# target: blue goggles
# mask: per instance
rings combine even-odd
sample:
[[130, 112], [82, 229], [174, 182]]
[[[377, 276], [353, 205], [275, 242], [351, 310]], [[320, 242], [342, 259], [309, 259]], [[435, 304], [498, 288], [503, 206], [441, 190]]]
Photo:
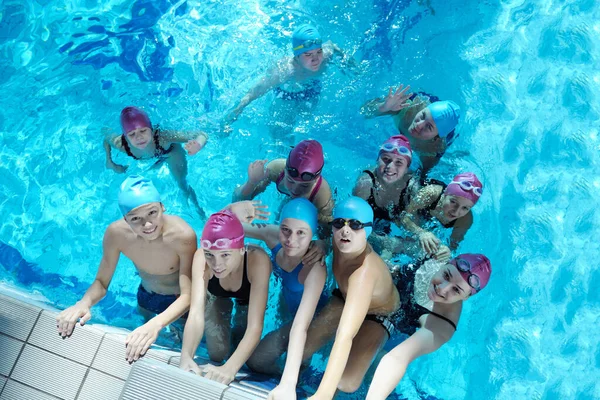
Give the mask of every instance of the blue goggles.
[[380, 148], [381, 151], [388, 152], [393, 152], [395, 149], [400, 155], [404, 156], [408, 156], [412, 158], [412, 153], [410, 149], [404, 146], [398, 146], [392, 143], [384, 143]]

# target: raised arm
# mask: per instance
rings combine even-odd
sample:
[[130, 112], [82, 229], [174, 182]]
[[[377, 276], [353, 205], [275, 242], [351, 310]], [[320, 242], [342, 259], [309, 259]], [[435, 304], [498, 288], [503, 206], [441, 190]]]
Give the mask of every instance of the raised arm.
[[194, 360], [194, 356], [203, 336], [205, 319], [204, 317], [209, 276], [209, 271], [205, 263], [204, 251], [201, 249], [195, 252], [192, 268], [192, 283], [190, 308], [184, 330], [179, 368], [200, 374], [201, 372]]
[[325, 373], [317, 391], [314, 396], [316, 398], [333, 398], [346, 366], [354, 338], [360, 329], [368, 312], [372, 295], [374, 290], [376, 277], [367, 269], [363, 269], [356, 272], [350, 277], [348, 290], [345, 303], [333, 347], [330, 354]]
[[308, 328], [314, 316], [326, 279], [326, 269], [319, 263], [313, 265], [304, 282], [304, 290], [298, 310], [294, 318], [289, 337], [289, 341], [286, 361], [283, 373], [279, 385], [271, 393], [269, 399], [278, 400], [296, 400], [296, 387], [300, 370], [304, 348], [306, 341]]
[[361, 114], [367, 118], [371, 118], [386, 115], [393, 115], [397, 114], [402, 110], [411, 106], [409, 99], [413, 93], [409, 93], [410, 85], [406, 86], [400, 85], [395, 91], [393, 87], [390, 87], [387, 96], [370, 100], [363, 105], [360, 110]]
[[232, 197], [232, 201], [250, 200], [259, 194], [265, 191], [269, 184], [277, 180], [277, 176], [282, 172], [285, 167], [285, 159], [276, 159], [267, 164], [267, 160], [258, 160], [251, 163], [248, 168], [248, 179], [243, 185], [236, 188]]
[[432, 205], [435, 200], [440, 196], [441, 186], [437, 185], [428, 185], [421, 189], [407, 207], [401, 218], [401, 224], [410, 232], [414, 234], [418, 237], [422, 248], [427, 254], [433, 254], [437, 251], [441, 241], [432, 233], [420, 227], [415, 221], [416, 215], [419, 210], [424, 209]]
[[279, 226], [274, 224], [252, 223], [242, 223], [245, 235], [250, 238], [260, 240], [264, 242], [270, 249], [276, 246], [279, 242], [278, 236], [279, 234]]
[[95, 279], [82, 298], [74, 305], [66, 309], [59, 314], [56, 319], [59, 334], [64, 338], [71, 335], [78, 319], [80, 319], [80, 325], [84, 325], [91, 317], [91, 307], [98, 303], [106, 294], [110, 283], [114, 274], [120, 255], [120, 249], [119, 244], [121, 240], [117, 223], [112, 223], [107, 229], [104, 235], [103, 242], [103, 253], [99, 268], [97, 273]]
[[180, 294], [178, 298], [161, 313], [152, 318], [146, 323], [129, 334], [125, 341], [127, 348], [126, 357], [130, 362], [135, 361], [145, 354], [148, 349], [156, 340], [160, 331], [161, 330], [182, 316], [190, 308], [191, 288], [191, 277], [192, 263], [197, 247], [197, 240], [196, 235], [192, 229], [188, 227], [188, 231], [182, 234], [174, 244], [175, 249], [179, 258], [179, 278]]
[[160, 137], [164, 144], [165, 149], [172, 143], [185, 143], [185, 148], [189, 155], [194, 155], [202, 149], [206, 145], [208, 138], [208, 134], [202, 131], [189, 131], [187, 132], [166, 130], [168, 131], [161, 131]]
[[453, 330], [449, 326], [447, 322], [436, 317], [428, 316], [424, 326], [395, 348], [383, 357], [377, 368], [367, 395], [367, 400], [384, 400], [388, 397], [398, 384], [404, 375], [409, 364], [418, 357], [433, 352], [449, 341], [453, 334]]

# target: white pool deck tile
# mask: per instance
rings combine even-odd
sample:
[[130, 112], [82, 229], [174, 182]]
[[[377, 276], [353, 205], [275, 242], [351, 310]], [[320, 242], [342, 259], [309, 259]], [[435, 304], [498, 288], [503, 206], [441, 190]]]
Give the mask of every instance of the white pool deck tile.
[[82, 388], [76, 400], [119, 400], [125, 381], [116, 378], [98, 371], [90, 369]]
[[59, 398], [51, 395], [27, 386], [13, 380], [9, 380], [6, 384], [0, 396], [0, 400], [56, 400], [61, 398]]
[[222, 400], [242, 400], [265, 399], [268, 397], [268, 392], [263, 392], [256, 389], [251, 388], [247, 387], [235, 386], [233, 384], [225, 390]]
[[92, 368], [113, 376], [124, 380], [127, 379], [131, 369], [131, 365], [126, 361], [125, 354], [126, 356], [125, 335], [106, 334], [103, 338], [96, 355], [92, 364]]
[[87, 366], [91, 365], [93, 358], [97, 351], [104, 334], [101, 330], [92, 327], [76, 325], [76, 326], [71, 336], [63, 339], [58, 333], [56, 325], [56, 314], [43, 310], [29, 338], [28, 343], [41, 348], [49, 350], [53, 353], [59, 355]]
[[9, 376], [14, 366], [24, 344], [24, 343], [18, 340], [11, 337], [0, 334], [0, 375]]
[[25, 341], [28, 337], [42, 309], [38, 307], [30, 305], [4, 295], [0, 295], [0, 332], [20, 340]]
[[87, 367], [57, 355], [30, 345], [26, 345], [21, 354], [13, 372], [10, 377], [12, 379], [66, 400], [74, 400], [85, 375]]

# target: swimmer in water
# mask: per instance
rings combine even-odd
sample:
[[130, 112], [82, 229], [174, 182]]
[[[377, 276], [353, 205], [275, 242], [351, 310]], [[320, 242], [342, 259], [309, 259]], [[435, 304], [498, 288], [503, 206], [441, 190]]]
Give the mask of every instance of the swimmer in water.
[[160, 167], [165, 161], [173, 177], [187, 199], [191, 201], [199, 215], [204, 218], [204, 212], [199, 205], [195, 191], [187, 182], [188, 167], [184, 149], [181, 144], [185, 143], [185, 149], [189, 155], [196, 155], [206, 144], [208, 137], [206, 133], [200, 131], [187, 133], [160, 129], [158, 125], [153, 127], [147, 114], [142, 110], [136, 107], [127, 107], [122, 110], [120, 119], [123, 133], [119, 135], [105, 135], [104, 144], [106, 155], [106, 167], [118, 173], [123, 173], [127, 170], [127, 166], [116, 164], [112, 161], [111, 149], [114, 148], [124, 153], [136, 160], [156, 160], [152, 168]]
[[[315, 313], [319, 309], [327, 302], [327, 296], [323, 291], [327, 273], [323, 259], [324, 255], [321, 251], [314, 252], [313, 240], [318, 228], [317, 211], [314, 205], [304, 198], [295, 198], [285, 204], [281, 211], [279, 225], [269, 224], [242, 224], [247, 237], [262, 240], [271, 250], [271, 257], [274, 273], [281, 281], [284, 310], [282, 319], [285, 323], [264, 337], [247, 363], [251, 369], [262, 374], [281, 375], [280, 383], [269, 395], [269, 400], [282, 400], [295, 399], [298, 379], [307, 331]], [[287, 349], [287, 356], [283, 373], [278, 361]]]
[[413, 151], [418, 154], [422, 167], [422, 175], [426, 176], [431, 169], [436, 165], [457, 136], [455, 129], [459, 121], [461, 113], [460, 107], [452, 101], [440, 101], [437, 97], [423, 93], [416, 95], [409, 92], [410, 86], [400, 85], [395, 91], [392, 87], [385, 98], [377, 98], [366, 103], [361, 109], [361, 113], [368, 118], [386, 115], [391, 115], [398, 130], [409, 139]]
[[404, 266], [395, 277], [401, 300], [401, 308], [393, 318], [396, 331], [410, 336], [382, 358], [378, 366], [367, 395], [367, 400], [386, 400], [403, 377], [410, 363], [422, 355], [429, 354], [437, 350], [451, 339], [457, 327], [464, 302], [487, 286], [492, 272], [490, 260], [482, 254], [462, 254], [447, 262], [440, 262], [432, 259], [413, 265]]
[[91, 308], [105, 296], [115, 271], [120, 255], [123, 254], [132, 261], [141, 278], [141, 283], [137, 291], [138, 309], [148, 320], [144, 325], [131, 332], [126, 339], [126, 359], [130, 362], [138, 360], [156, 340], [160, 330], [181, 317], [187, 310], [190, 304], [191, 274], [192, 260], [197, 247], [197, 238], [192, 228], [179, 217], [164, 214], [165, 209], [158, 193], [151, 180], [135, 175], [127, 178], [121, 186], [117, 202], [124, 217], [109, 225], [105, 232], [103, 240], [103, 255], [95, 280], [80, 301], [60, 313], [57, 317], [58, 332], [63, 338], [71, 335], [78, 320], [82, 326], [91, 319]]
[[388, 317], [399, 308], [400, 301], [398, 293], [386, 264], [372, 249], [367, 240], [372, 229], [373, 211], [366, 201], [357, 197], [351, 197], [337, 204], [334, 212], [333, 229], [333, 265], [332, 269], [337, 285], [329, 302], [316, 317], [309, 329], [305, 352], [305, 360], [334, 337], [335, 339], [324, 375], [317, 391], [310, 399], [332, 399], [338, 390], [348, 393], [353, 393], [359, 388], [373, 360], [393, 332], [393, 327]]
[[[271, 262], [267, 254], [258, 246], [244, 245], [244, 231], [240, 221], [229, 209], [211, 215], [202, 231], [201, 248], [195, 253], [192, 271], [193, 275], [191, 304], [188, 318], [185, 327], [179, 368], [199, 374], [207, 378], [226, 385], [233, 381], [237, 373], [254, 351], [261, 338], [268, 295]], [[210, 364], [199, 366], [194, 362], [194, 357], [203, 335], [206, 335], [206, 345], [211, 361], [225, 364], [218, 366]], [[232, 342], [238, 344], [231, 355]], [[232, 322], [233, 305], [235, 304], [235, 316]], [[208, 292], [211, 296], [207, 303]]]
[[286, 145], [293, 143], [293, 137], [291, 130], [296, 119], [299, 114], [311, 112], [317, 104], [322, 90], [322, 76], [337, 55], [341, 60], [340, 66], [355, 66], [354, 60], [343, 53], [341, 49], [330, 41], [324, 42], [316, 28], [310, 25], [301, 25], [292, 34], [292, 45], [293, 57], [287, 57], [279, 61], [275, 67], [270, 69], [265, 75], [234, 107], [227, 115], [222, 125], [227, 126], [233, 123], [247, 106], [253, 101], [261, 97], [269, 91], [274, 90], [275, 98], [271, 110], [277, 122], [271, 126], [271, 136], [278, 141], [290, 141]]
[[[447, 185], [437, 180], [428, 180], [429, 184], [422, 188], [407, 207], [406, 212], [402, 219], [402, 223], [405, 228], [417, 236], [422, 249], [427, 255], [431, 255], [439, 261], [445, 261], [451, 258], [451, 251], [456, 250], [458, 246], [473, 223], [473, 217], [471, 209], [481, 197], [483, 190], [482, 184], [474, 173], [468, 172], [456, 175], [451, 183]], [[423, 228], [425, 225], [437, 221], [445, 228], [452, 228], [449, 246], [441, 244], [441, 240], [433, 233]]]
[[275, 183], [277, 190], [282, 194], [291, 198], [305, 198], [315, 205], [318, 211], [318, 217], [320, 228], [319, 236], [323, 239], [329, 237], [330, 229], [329, 224], [332, 219], [331, 215], [334, 205], [331, 188], [328, 183], [322, 176], [322, 170], [324, 166], [323, 148], [317, 140], [303, 140], [289, 152], [287, 159], [275, 159], [267, 164], [267, 160], [258, 160], [251, 163], [248, 168], [248, 181], [234, 190], [233, 201], [250, 200], [266, 190], [270, 184]]

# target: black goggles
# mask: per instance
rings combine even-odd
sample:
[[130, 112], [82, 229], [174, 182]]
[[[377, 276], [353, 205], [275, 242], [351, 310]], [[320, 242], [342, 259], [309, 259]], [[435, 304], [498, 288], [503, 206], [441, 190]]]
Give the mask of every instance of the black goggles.
[[298, 180], [298, 178], [300, 178], [299, 180], [306, 182], [311, 181], [315, 179], [321, 174], [322, 168], [317, 171], [314, 173], [308, 172], [304, 172], [300, 173], [296, 168], [290, 166], [288, 161], [290, 160], [286, 161], [286, 170], [288, 175], [292, 178]]
[[331, 223], [332, 226], [337, 229], [340, 229], [347, 225], [353, 230], [356, 231], [363, 229], [366, 227], [370, 227], [372, 226], [372, 222], [370, 222], [364, 223], [360, 221], [355, 219], [351, 219], [347, 220], [343, 218], [335, 218]]
[[468, 277], [467, 282], [471, 288], [478, 292], [481, 290], [480, 279], [478, 275], [471, 273], [471, 265], [469, 261], [460, 258], [456, 258], [453, 263], [459, 271], [469, 273]]

